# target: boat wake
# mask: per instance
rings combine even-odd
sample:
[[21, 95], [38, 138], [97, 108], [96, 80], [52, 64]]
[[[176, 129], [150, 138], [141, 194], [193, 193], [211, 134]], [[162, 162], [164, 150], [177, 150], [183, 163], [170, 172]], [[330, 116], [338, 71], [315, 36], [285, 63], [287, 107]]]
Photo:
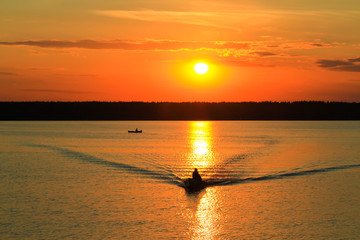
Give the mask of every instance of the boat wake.
[[207, 186], [211, 186], [230, 185], [247, 183], [252, 182], [262, 181], [275, 180], [287, 178], [303, 176], [307, 175], [311, 175], [330, 172], [334, 171], [350, 169], [355, 168], [360, 168], [360, 164], [353, 164], [351, 165], [345, 165], [323, 168], [311, 169], [307, 170], [297, 171], [284, 173], [272, 174], [263, 176], [255, 177], [239, 178], [227, 179], [221, 180], [223, 179], [208, 179], [207, 182]]
[[[124, 163], [116, 162], [108, 160], [82, 152], [67, 148], [48, 145], [34, 144], [29, 144], [25, 146], [47, 149], [57, 152], [68, 158], [79, 160], [88, 163], [96, 164], [121, 170], [133, 174], [139, 175], [151, 179], [160, 180], [161, 182], [183, 187], [185, 187], [183, 179], [177, 175], [176, 171], [174, 171], [168, 166], [159, 164], [158, 161], [154, 162], [150, 160], [147, 160], [149, 156], [143, 159], [144, 156], [139, 158], [151, 168], [149, 169]], [[360, 164], [353, 164], [351, 165], [345, 165], [330, 167], [304, 170], [300, 170], [289, 172], [285, 172], [253, 177], [243, 177], [246, 175], [246, 171], [237, 172], [243, 176], [241, 177], [237, 178], [235, 173], [223, 173], [220, 175], [213, 175], [213, 177], [205, 178], [206, 183], [206, 187], [242, 184], [254, 182], [273, 180], [318, 174], [341, 170], [356, 168], [360, 168]], [[244, 159], [243, 154], [230, 161], [235, 161], [239, 159]], [[217, 168], [212, 170], [213, 172], [217, 172]], [[241, 169], [245, 170], [242, 166]]]
[[170, 170], [165, 169], [163, 166], [159, 165], [157, 170], [151, 170], [136, 166], [128, 164], [110, 161], [102, 158], [85, 153], [67, 148], [59, 147], [48, 145], [30, 144], [26, 146], [35, 147], [51, 150], [55, 151], [69, 158], [74, 159], [80, 160], [84, 162], [101, 165], [114, 168], [134, 174], [143, 176], [151, 179], [160, 180], [167, 183], [174, 185], [181, 186], [183, 180], [176, 175]]

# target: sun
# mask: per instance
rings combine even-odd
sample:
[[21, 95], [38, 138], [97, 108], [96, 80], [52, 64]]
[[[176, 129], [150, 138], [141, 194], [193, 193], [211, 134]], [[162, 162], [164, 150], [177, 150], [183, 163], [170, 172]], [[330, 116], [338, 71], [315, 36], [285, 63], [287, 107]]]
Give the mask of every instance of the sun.
[[194, 68], [195, 72], [202, 75], [203, 74], [207, 73], [209, 68], [207, 64], [205, 63], [199, 63], [195, 64]]

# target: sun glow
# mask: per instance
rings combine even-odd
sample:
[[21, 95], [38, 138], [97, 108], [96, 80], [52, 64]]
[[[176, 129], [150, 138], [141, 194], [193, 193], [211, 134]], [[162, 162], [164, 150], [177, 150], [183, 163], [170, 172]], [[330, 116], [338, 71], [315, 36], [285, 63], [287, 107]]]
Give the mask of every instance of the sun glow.
[[[178, 81], [180, 83], [189, 90], [191, 88], [197, 91], [196, 93], [199, 98], [195, 99], [201, 99], [201, 96], [208, 95], [217, 94], [220, 89], [224, 86], [228, 80], [228, 71], [227, 67], [220, 64], [210, 59], [204, 58], [197, 58], [195, 59], [189, 59], [179, 60], [179, 64], [174, 64], [173, 68], [172, 73]], [[190, 95], [190, 97], [194, 99], [194, 94]]]
[[200, 74], [204, 74], [208, 72], [208, 68], [209, 68], [207, 64], [205, 63], [197, 63], [196, 65], [195, 63], [194, 69], [196, 73]]

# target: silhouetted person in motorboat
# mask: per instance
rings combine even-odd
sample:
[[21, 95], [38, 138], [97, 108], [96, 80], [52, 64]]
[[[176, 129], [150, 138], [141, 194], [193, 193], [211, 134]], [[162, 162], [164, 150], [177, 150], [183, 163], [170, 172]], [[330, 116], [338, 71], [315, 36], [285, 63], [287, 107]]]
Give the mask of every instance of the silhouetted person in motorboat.
[[202, 181], [202, 179], [197, 169], [198, 168], [195, 168], [193, 173], [192, 174], [192, 179], [199, 181]]

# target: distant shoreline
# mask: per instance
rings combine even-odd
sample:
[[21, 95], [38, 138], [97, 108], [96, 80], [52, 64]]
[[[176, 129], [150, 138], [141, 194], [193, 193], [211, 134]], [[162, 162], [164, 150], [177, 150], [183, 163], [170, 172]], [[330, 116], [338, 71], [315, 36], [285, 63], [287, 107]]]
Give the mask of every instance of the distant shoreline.
[[94, 121], [115, 121], [126, 120], [130, 121], [141, 120], [210, 120], [276, 120], [360, 120], [360, 103], [338, 102], [307, 101], [287, 102], [177, 102], [94, 102], [0, 102], [0, 121], [7, 121], [38, 120], [57, 121], [85, 120]]

